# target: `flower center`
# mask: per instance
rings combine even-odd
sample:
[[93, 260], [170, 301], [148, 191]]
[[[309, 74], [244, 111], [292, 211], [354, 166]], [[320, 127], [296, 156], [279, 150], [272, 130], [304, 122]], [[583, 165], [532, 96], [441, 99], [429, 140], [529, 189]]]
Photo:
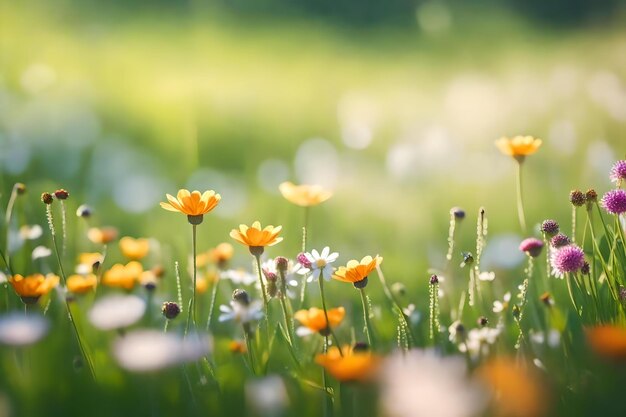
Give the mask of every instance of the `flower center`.
[[326, 260], [324, 259], [318, 259], [316, 262], [316, 264], [318, 268], [322, 268], [326, 266], [327, 264]]

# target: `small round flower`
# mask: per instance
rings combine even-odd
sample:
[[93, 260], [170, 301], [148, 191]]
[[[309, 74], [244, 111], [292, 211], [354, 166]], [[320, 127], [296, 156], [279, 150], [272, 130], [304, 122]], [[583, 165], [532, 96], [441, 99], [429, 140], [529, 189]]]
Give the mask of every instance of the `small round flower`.
[[58, 285], [60, 278], [53, 274], [48, 274], [45, 276], [39, 273], [34, 275], [23, 276], [19, 274], [15, 274], [8, 279], [9, 282], [25, 304], [33, 304], [37, 302], [41, 296], [49, 293], [52, 289]]
[[550, 241], [550, 245], [554, 248], [560, 248], [568, 245], [572, 242], [571, 241], [569, 237], [561, 233], [557, 233]]
[[466, 214], [464, 210], [462, 208], [458, 207], [454, 207], [450, 209], [450, 213], [453, 215], [456, 220], [460, 220], [464, 219]]
[[272, 246], [282, 241], [284, 239], [278, 236], [282, 230], [282, 226], [275, 227], [271, 225], [262, 228], [259, 221], [255, 221], [249, 228], [247, 225], [241, 224], [238, 229], [233, 229], [230, 233], [230, 237], [242, 244], [248, 246], [251, 252], [256, 256], [262, 254], [264, 246]]
[[41, 199], [44, 204], [48, 205], [52, 204], [54, 200], [52, 194], [48, 193], [49, 192], [45, 192], [41, 194]]
[[575, 272], [579, 270], [583, 267], [585, 262], [584, 253], [582, 249], [576, 245], [572, 244], [560, 248], [553, 251], [551, 257], [551, 265], [555, 276], [562, 277], [567, 273]]
[[300, 322], [303, 326], [298, 328], [296, 332], [299, 336], [303, 336], [318, 332], [322, 334], [327, 334], [329, 324], [331, 328], [337, 327], [343, 320], [345, 316], [345, 309], [342, 307], [327, 309], [328, 321], [328, 325], [326, 321], [324, 310], [314, 307], [307, 310], [300, 310], [294, 313], [294, 318]]
[[601, 204], [604, 209], [609, 213], [618, 215], [626, 212], [626, 190], [621, 189], [609, 190], [602, 198]]
[[579, 190], [573, 190], [570, 192], [569, 199], [570, 202], [573, 206], [578, 207], [583, 206], [585, 203], [585, 195]]
[[612, 182], [619, 184], [626, 179], [626, 160], [620, 160], [615, 163], [612, 168], [610, 172], [610, 178]]
[[327, 200], [332, 196], [332, 192], [329, 191], [318, 185], [296, 185], [290, 182], [284, 182], [279, 185], [279, 189], [284, 198], [290, 202], [299, 206], [308, 207], [317, 205]]
[[97, 277], [93, 273], [86, 275], [81, 275], [77, 274], [69, 276], [67, 279], [66, 285], [69, 292], [76, 294], [82, 294], [86, 293], [95, 289], [97, 285]]
[[69, 196], [69, 192], [64, 189], [59, 189], [54, 192], [54, 196], [59, 200], [66, 200]]
[[503, 154], [511, 156], [520, 162], [521, 162], [528, 156], [536, 152], [542, 143], [541, 139], [537, 139], [531, 136], [517, 136], [512, 138], [503, 137], [496, 141], [495, 143], [498, 148]]
[[202, 193], [198, 190], [191, 192], [185, 189], [180, 189], [177, 194], [176, 198], [169, 194], [165, 194], [169, 202], [160, 202], [161, 207], [166, 210], [186, 214], [190, 223], [196, 225], [202, 223], [203, 215], [214, 209], [221, 200], [220, 194], [216, 194], [214, 190], [209, 190]]
[[301, 253], [299, 254], [298, 254], [296, 259], [301, 266], [305, 268], [311, 268], [311, 261], [310, 263], [305, 253]]
[[544, 243], [540, 239], [534, 238], [527, 238], [520, 243], [519, 249], [524, 252], [528, 255], [534, 258], [535, 257], [539, 256], [542, 250]]
[[280, 256], [275, 258], [274, 263], [275, 261], [275, 266], [278, 271], [282, 271], [284, 273], [288, 270], [289, 264], [289, 260], [284, 257]]
[[365, 256], [360, 262], [356, 260], [350, 260], [345, 267], [341, 266], [334, 274], [332, 278], [345, 282], [353, 283], [354, 286], [359, 289], [364, 288], [367, 283], [367, 277], [383, 260], [383, 258], [379, 256], [373, 258], [370, 256]]
[[93, 210], [90, 206], [83, 204], [84, 205], [80, 205], [77, 209], [76, 214], [79, 217], [88, 218], [93, 214]]
[[320, 275], [327, 281], [331, 279], [333, 272], [333, 268], [332, 264], [336, 261], [339, 255], [337, 252], [330, 253], [330, 248], [326, 245], [320, 254], [315, 248], [309, 253], [304, 253], [310, 266], [301, 270], [301, 273], [311, 272], [311, 274], [307, 280], [309, 282], [319, 279]]
[[127, 236], [124, 237], [119, 240], [119, 247], [123, 255], [127, 258], [131, 260], [139, 260], [145, 257], [148, 253], [150, 248], [150, 244], [148, 239], [144, 238], [139, 238], [137, 239]]
[[180, 313], [181, 311], [179, 305], [175, 302], [164, 302], [162, 306], [162, 314], [169, 320], [175, 319]]
[[547, 219], [542, 222], [541, 227], [541, 231], [547, 235], [547, 236], [552, 237], [559, 233], [559, 224], [555, 220], [549, 219]]
[[22, 195], [26, 193], [26, 185], [18, 182], [19, 183], [15, 183], [13, 188], [17, 195]]
[[433, 274], [434, 275], [431, 275], [429, 282], [432, 285], [434, 285], [439, 283], [439, 279], [437, 275]]

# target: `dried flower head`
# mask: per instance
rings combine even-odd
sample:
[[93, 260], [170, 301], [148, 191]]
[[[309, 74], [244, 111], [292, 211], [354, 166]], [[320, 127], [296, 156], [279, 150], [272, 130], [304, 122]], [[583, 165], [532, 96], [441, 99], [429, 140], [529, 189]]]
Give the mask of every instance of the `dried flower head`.
[[172, 320], [174, 319], [180, 314], [181, 310], [179, 306], [176, 302], [164, 302], [162, 306], [162, 313], [168, 320]]
[[439, 283], [439, 279], [437, 275], [433, 274], [430, 278], [429, 281], [430, 285], [434, 285]]
[[453, 207], [452, 209], [451, 207], [450, 213], [453, 215], [456, 220], [460, 220], [464, 219], [466, 214], [464, 210], [462, 208], [458, 207]]
[[585, 194], [585, 199], [588, 204], [597, 202], [597, 196], [598, 198], [597, 192], [593, 189], [588, 189]]
[[541, 231], [547, 235], [547, 236], [552, 237], [559, 233], [559, 224], [555, 220], [549, 219], [547, 219], [542, 222], [541, 227]]
[[41, 194], [41, 199], [44, 204], [48, 205], [52, 204], [54, 200], [52, 194], [48, 193], [49, 192], [45, 192]]
[[576, 189], [571, 191], [569, 196], [569, 200], [572, 205], [576, 207], [584, 206], [585, 202], [585, 194], [582, 193], [582, 191]]
[[626, 190], [621, 189], [609, 190], [602, 198], [601, 204], [604, 209], [609, 213], [619, 215], [626, 212]]

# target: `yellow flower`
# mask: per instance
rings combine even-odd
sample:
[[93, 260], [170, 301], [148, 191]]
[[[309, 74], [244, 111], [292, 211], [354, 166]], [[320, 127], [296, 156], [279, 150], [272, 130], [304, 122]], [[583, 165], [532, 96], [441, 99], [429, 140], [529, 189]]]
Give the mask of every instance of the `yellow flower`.
[[144, 238], [135, 239], [127, 236], [120, 239], [119, 244], [120, 249], [123, 255], [128, 258], [132, 260], [139, 260], [143, 258], [148, 254], [150, 247], [149, 240]]
[[332, 346], [326, 354], [318, 354], [314, 360], [323, 367], [336, 379], [341, 382], [350, 382], [365, 381], [371, 378], [375, 372], [380, 361], [379, 357], [373, 354], [368, 350], [354, 349], [347, 345], [342, 348], [341, 353], [336, 346]]
[[43, 274], [39, 273], [25, 276], [17, 274], [10, 277], [9, 282], [13, 287], [17, 294], [21, 297], [23, 302], [27, 304], [34, 304], [39, 298], [39, 297], [48, 293], [59, 284], [59, 277], [53, 274], [47, 274], [44, 278]]
[[208, 288], [208, 282], [206, 278], [204, 277], [197, 277], [196, 280], [196, 291], [198, 294], [202, 294], [206, 292]]
[[626, 328], [612, 325], [600, 325], [585, 329], [586, 338], [589, 345], [594, 352], [599, 355], [611, 359], [626, 359]]
[[255, 221], [251, 227], [241, 224], [238, 229], [233, 229], [230, 233], [230, 237], [243, 244], [251, 248], [251, 252], [255, 249], [262, 248], [266, 246], [272, 246], [282, 241], [283, 237], [278, 237], [278, 235], [282, 229], [282, 226], [275, 227], [271, 225], [267, 225], [263, 230], [259, 221]]
[[524, 160], [525, 157], [536, 152], [542, 143], [542, 139], [537, 139], [531, 136], [516, 136], [512, 138], [503, 137], [496, 141], [495, 143], [498, 148], [503, 154], [511, 156], [520, 162]]
[[90, 241], [97, 244], [105, 244], [109, 243], [117, 238], [118, 234], [117, 228], [109, 227], [98, 228], [94, 227], [89, 229], [87, 235]]
[[163, 209], [170, 211], [179, 212], [187, 215], [189, 223], [196, 225], [201, 223], [204, 215], [216, 207], [221, 199], [220, 194], [216, 194], [214, 190], [208, 190], [203, 193], [196, 191], [191, 192], [185, 189], [180, 189], [177, 194], [176, 198], [169, 194], [165, 194], [169, 202], [161, 202], [160, 204]]
[[140, 278], [143, 271], [143, 266], [138, 262], [132, 261], [125, 265], [118, 264], [113, 265], [109, 270], [105, 272], [102, 280], [102, 284], [112, 287], [120, 287], [128, 290], [132, 289]]
[[340, 281], [352, 283], [359, 288], [359, 283], [362, 285], [368, 282], [364, 281], [373, 270], [383, 261], [383, 257], [377, 256], [373, 258], [370, 256], [365, 256], [360, 262], [356, 260], [350, 260], [345, 267], [343, 266], [339, 267], [337, 271], [333, 274], [333, 278]]
[[[294, 318], [297, 320], [308, 329], [313, 332], [322, 332], [327, 330], [327, 324], [325, 315], [323, 309], [313, 307], [307, 310], [300, 310], [294, 313]], [[329, 309], [327, 310], [328, 320], [330, 327], [336, 327], [341, 323], [345, 316], [345, 310], [342, 306], [337, 308]]]
[[139, 278], [139, 282], [141, 286], [148, 290], [154, 290], [156, 287], [158, 282], [158, 278], [156, 274], [155, 274], [153, 270], [145, 270], [140, 274]]
[[97, 279], [96, 275], [92, 274], [84, 275], [75, 274], [68, 277], [66, 284], [68, 291], [77, 294], [83, 294], [95, 289], [97, 285]]
[[308, 207], [317, 205], [327, 200], [332, 196], [332, 192], [329, 191], [318, 185], [296, 185], [291, 182], [284, 182], [280, 184], [279, 189], [284, 198], [294, 204], [304, 207]]
[[78, 256], [78, 264], [82, 265], [86, 265], [90, 267], [91, 268], [94, 264], [103, 262], [103, 256], [102, 254], [97, 252], [92, 252], [94, 253], [80, 253]]
[[209, 257], [212, 262], [219, 264], [223, 264], [230, 260], [234, 253], [234, 248], [230, 243], [224, 242], [219, 244], [214, 248], [209, 251]]
[[244, 342], [242, 341], [237, 340], [233, 340], [229, 342], [228, 348], [231, 353], [244, 354], [247, 352], [247, 348]]

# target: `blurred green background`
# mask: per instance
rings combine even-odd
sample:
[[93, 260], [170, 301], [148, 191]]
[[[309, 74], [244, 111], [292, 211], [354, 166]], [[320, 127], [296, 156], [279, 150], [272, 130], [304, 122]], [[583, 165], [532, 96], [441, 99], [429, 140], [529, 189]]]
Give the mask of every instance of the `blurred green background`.
[[514, 162], [498, 153], [493, 143], [500, 135], [530, 134], [545, 139], [543, 148], [525, 164], [527, 218], [532, 225], [550, 216], [568, 224], [567, 194], [572, 187], [607, 189], [609, 164], [626, 152], [626, 16], [623, 2], [615, 1], [385, 1], [210, 1], [105, 2], [67, 1], [0, 2], [0, 170], [4, 200], [15, 180], [29, 185], [27, 211], [43, 222], [43, 209], [37, 201], [41, 191], [66, 187], [74, 204], [87, 203], [95, 207], [98, 223], [118, 225], [124, 234], [154, 237], [185, 248], [188, 240], [186, 233], [176, 233], [185, 223], [158, 207], [158, 202], [181, 187], [216, 190], [224, 196], [221, 205], [200, 229], [201, 250], [226, 239], [231, 227], [256, 220], [285, 226], [284, 253], [295, 256], [299, 247], [302, 212], [281, 198], [276, 187], [283, 180], [320, 183], [336, 190], [333, 199], [312, 211], [310, 238], [313, 247], [331, 246], [342, 254], [342, 260], [380, 252], [392, 278], [409, 282], [443, 261], [450, 206], [460, 205], [469, 212], [459, 248], [472, 249], [476, 212], [484, 205], [490, 222], [490, 236], [502, 251], [485, 254], [486, 268], [508, 267], [523, 258], [517, 252], [514, 175]]

